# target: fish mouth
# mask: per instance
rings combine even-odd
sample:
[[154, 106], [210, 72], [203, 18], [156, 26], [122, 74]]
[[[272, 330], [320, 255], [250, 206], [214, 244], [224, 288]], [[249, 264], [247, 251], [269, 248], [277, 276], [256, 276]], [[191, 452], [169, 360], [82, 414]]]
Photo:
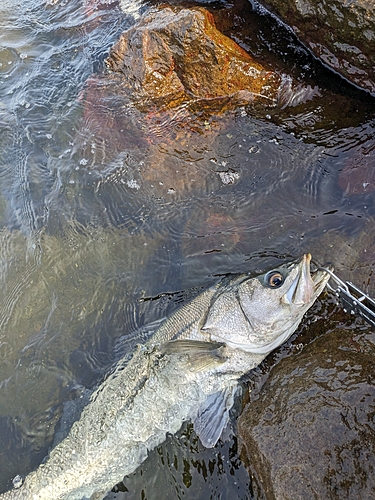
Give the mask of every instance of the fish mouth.
[[[318, 265], [314, 262], [312, 262], [312, 255], [309, 253], [303, 255], [298, 265], [299, 266], [299, 270], [298, 274], [292, 283], [289, 289], [284, 296], [283, 300], [285, 303], [298, 305], [311, 304], [322, 291], [327, 284], [330, 278], [330, 274], [334, 267], [328, 264], [325, 268]], [[315, 270], [311, 270], [311, 263], [313, 263]]]

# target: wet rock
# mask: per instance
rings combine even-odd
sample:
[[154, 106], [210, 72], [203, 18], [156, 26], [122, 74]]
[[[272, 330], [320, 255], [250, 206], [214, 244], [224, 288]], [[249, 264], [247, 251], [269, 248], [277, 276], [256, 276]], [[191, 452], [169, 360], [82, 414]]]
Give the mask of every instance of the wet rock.
[[286, 23], [290, 26], [300, 39], [304, 43], [327, 65], [353, 83], [375, 95], [375, 3], [369, 0], [303, 0], [266, 0], [261, 3], [269, 8]]
[[137, 106], [146, 111], [155, 106], [159, 109], [174, 108], [184, 103], [188, 103], [194, 107], [199, 103], [199, 108], [212, 106], [217, 109], [241, 105], [260, 98], [268, 102], [276, 99], [280, 81], [279, 77], [252, 59], [250, 55], [232, 40], [224, 35], [216, 29], [213, 17], [208, 11], [202, 8], [187, 9], [165, 7], [149, 11], [134, 27], [123, 33], [120, 39], [110, 52], [107, 64], [112, 71], [121, 73], [124, 88], [128, 90]]
[[133, 193], [146, 190], [152, 197], [166, 197], [170, 199], [205, 188], [207, 183], [217, 180], [216, 184], [220, 186], [219, 178], [210, 160], [214, 143], [226, 129], [226, 121], [229, 115], [223, 116], [212, 116], [204, 109], [195, 113], [183, 105], [173, 110], [156, 110], [143, 113], [132, 105], [117, 80], [98, 78], [88, 80], [82, 96], [83, 109], [80, 133], [75, 140], [74, 149], [74, 160], [79, 165], [84, 161], [84, 167], [90, 171], [99, 172], [100, 177], [104, 176], [104, 180], [101, 184], [104, 190], [110, 189], [114, 181], [132, 188]]
[[[208, 178], [218, 180], [218, 185], [234, 182], [236, 178], [227, 176], [220, 181], [218, 175], [207, 168], [207, 162], [212, 156], [210, 149], [220, 133], [226, 128], [230, 114], [240, 107], [251, 104], [254, 110], [259, 105], [264, 115], [265, 109], [276, 104], [282, 79], [279, 75], [266, 69], [233, 41], [216, 29], [212, 15], [203, 8], [164, 7], [151, 9], [132, 27], [123, 34], [111, 51], [106, 63], [112, 74], [89, 79], [81, 95], [83, 117], [74, 152], [83, 158], [93, 158], [86, 163], [88, 169], [102, 169], [101, 165], [123, 154], [124, 145], [134, 153], [137, 172], [142, 181], [138, 185], [145, 186], [155, 196], [171, 197], [204, 188]], [[85, 137], [84, 143], [80, 143], [80, 137]]]
[[295, 345], [293, 355], [284, 358], [275, 365], [264, 383], [250, 394], [250, 400], [239, 420], [239, 431], [253, 480], [253, 487], [256, 498], [271, 500], [314, 498], [319, 499], [343, 499], [372, 498], [375, 493], [374, 469], [375, 465], [375, 384], [373, 361], [375, 352], [374, 335], [370, 332], [360, 335], [360, 323], [331, 331], [307, 345], [298, 353]]

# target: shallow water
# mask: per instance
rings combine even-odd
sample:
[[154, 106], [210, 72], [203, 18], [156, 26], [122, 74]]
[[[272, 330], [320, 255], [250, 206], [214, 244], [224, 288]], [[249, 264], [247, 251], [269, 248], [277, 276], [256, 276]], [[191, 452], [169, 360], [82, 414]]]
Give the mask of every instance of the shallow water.
[[[236, 3], [238, 10], [214, 8], [218, 26], [275, 71], [291, 76], [296, 96], [298, 89], [314, 88], [315, 97], [297, 106], [242, 108], [203, 123], [197, 119], [195, 130], [183, 137], [164, 138], [170, 122], [158, 130], [140, 130], [134, 111], [116, 96], [116, 87], [107, 80], [104, 60], [119, 35], [148, 7], [136, 2], [123, 2], [124, 13], [115, 2], [74, 0], [56, 1], [24, 0], [20, 6], [6, 0], [0, 5], [0, 227], [0, 492], [8, 489], [15, 474], [25, 474], [40, 463], [54, 439], [66, 401], [77, 399], [100, 380], [118, 354], [132, 348], [142, 326], [165, 316], [185, 299], [229, 272], [259, 272], [309, 250], [319, 262], [333, 261], [339, 274], [375, 295], [373, 238], [375, 234], [374, 213], [375, 180], [373, 174], [375, 110], [374, 99], [352, 88], [319, 66], [284, 29], [246, 4]], [[239, 458], [235, 438], [213, 450], [204, 450], [187, 428], [158, 448], [133, 476], [126, 479], [124, 498], [159, 498], [167, 487], [169, 498], [252, 498], [250, 479]], [[104, 99], [104, 112], [97, 106]]]

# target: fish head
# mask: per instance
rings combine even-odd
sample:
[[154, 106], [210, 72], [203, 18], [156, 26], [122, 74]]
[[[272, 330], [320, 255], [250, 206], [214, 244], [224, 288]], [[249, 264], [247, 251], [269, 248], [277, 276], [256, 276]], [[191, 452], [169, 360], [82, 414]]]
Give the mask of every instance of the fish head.
[[266, 355], [284, 342], [293, 334], [307, 310], [311, 307], [326, 285], [330, 277], [329, 273], [323, 269], [312, 272], [310, 266], [311, 254], [305, 254], [299, 261], [283, 265], [276, 269], [254, 278], [247, 277], [233, 282], [214, 300], [208, 313], [202, 330], [209, 334], [211, 340], [222, 342], [233, 348], [241, 349], [247, 352]]

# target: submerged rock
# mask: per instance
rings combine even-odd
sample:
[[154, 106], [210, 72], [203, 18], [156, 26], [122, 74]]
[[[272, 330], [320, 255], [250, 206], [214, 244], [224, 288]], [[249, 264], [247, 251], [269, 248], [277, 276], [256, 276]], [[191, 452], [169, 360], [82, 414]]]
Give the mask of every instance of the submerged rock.
[[[260, 107], [263, 113], [271, 106], [275, 106], [281, 95], [285, 101], [285, 79], [276, 73], [267, 69], [257, 62], [239, 45], [216, 29], [212, 14], [202, 8], [164, 7], [152, 8], [132, 27], [123, 33], [111, 51], [106, 62], [112, 74], [89, 81], [81, 97], [84, 103], [83, 126], [88, 128], [95, 134], [98, 145], [95, 151], [105, 151], [106, 160], [126, 148], [141, 152], [137, 168], [141, 179], [139, 185], [151, 190], [154, 196], [174, 196], [206, 188], [207, 179], [221, 179], [207, 167], [207, 163], [214, 155], [210, 152], [220, 132], [224, 131], [235, 109], [250, 105], [254, 110]], [[86, 141], [81, 156], [90, 157], [90, 142]], [[220, 181], [227, 184], [237, 180], [227, 176]], [[100, 168], [99, 156], [95, 164], [88, 167]]]
[[360, 334], [360, 324], [350, 330], [346, 324], [345, 328], [336, 329], [310, 343], [301, 351], [283, 359], [273, 367], [265, 383], [250, 395], [250, 401], [239, 420], [239, 432], [250, 464], [249, 469], [253, 479], [253, 487], [256, 498], [271, 500], [312, 498], [317, 499], [342, 499], [373, 498], [375, 491], [374, 469], [375, 465], [375, 383], [373, 363], [375, 351], [372, 333]]
[[263, 4], [268, 7], [287, 24], [291, 27], [300, 40], [308, 46], [316, 56], [320, 58], [324, 63], [353, 83], [375, 95], [375, 5], [373, 1], [365, 0], [264, 0]]
[[123, 33], [120, 39], [110, 52], [107, 64], [110, 69], [123, 75], [123, 87], [128, 90], [139, 108], [146, 111], [152, 106], [162, 109], [174, 108], [184, 103], [194, 104], [198, 102], [199, 108], [213, 106], [216, 110], [252, 102], [256, 97], [269, 101], [276, 100], [281, 78], [252, 59], [250, 55], [232, 40], [216, 29], [212, 14], [202, 8], [186, 9], [166, 7], [149, 11], [135, 26]]

